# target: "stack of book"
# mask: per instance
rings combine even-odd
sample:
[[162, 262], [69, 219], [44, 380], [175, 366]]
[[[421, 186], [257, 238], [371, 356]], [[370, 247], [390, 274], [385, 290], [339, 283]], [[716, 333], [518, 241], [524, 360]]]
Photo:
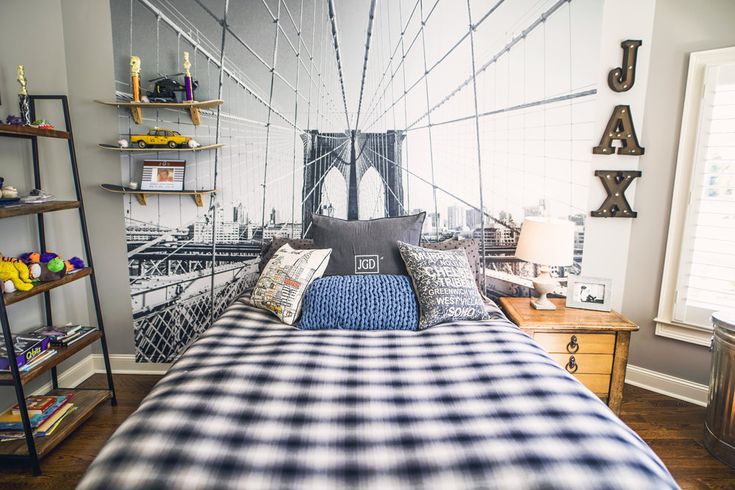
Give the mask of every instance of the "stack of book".
[[64, 326], [55, 326], [41, 327], [32, 331], [32, 335], [49, 339], [52, 346], [67, 347], [79, 341], [83, 338], [97, 331], [96, 327], [77, 325], [66, 325]]
[[[65, 417], [78, 408], [70, 402], [72, 394], [60, 395], [30, 396], [26, 398], [26, 404], [33, 433], [35, 437], [44, 437], [53, 433]], [[0, 415], [0, 442], [25, 438], [19, 407], [17, 404]]]
[[[12, 335], [17, 367], [22, 368], [34, 361], [39, 357], [46, 354], [50, 344], [50, 339], [42, 335], [36, 335], [32, 332], [28, 334], [18, 335]], [[0, 370], [8, 371], [10, 368], [10, 357], [4, 344], [0, 348]]]

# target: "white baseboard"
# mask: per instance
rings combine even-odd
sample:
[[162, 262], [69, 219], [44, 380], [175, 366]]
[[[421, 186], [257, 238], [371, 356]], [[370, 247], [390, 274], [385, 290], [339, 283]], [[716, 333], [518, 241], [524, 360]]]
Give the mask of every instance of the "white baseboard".
[[708, 386], [679, 378], [644, 368], [628, 364], [625, 383], [674, 398], [701, 406], [706, 406], [708, 399]]
[[[113, 374], [129, 374], [152, 375], [164, 375], [172, 365], [171, 363], [136, 363], [134, 354], [110, 354], [110, 362]], [[104, 361], [102, 354], [92, 354], [93, 366], [94, 373], [105, 373]]]
[[[77, 386], [94, 374], [101, 373], [105, 373], [104, 363], [102, 354], [90, 354], [78, 362], [60, 373], [58, 378], [59, 382], [59, 386], [66, 388], [73, 388]], [[136, 363], [134, 354], [113, 354], [109, 356], [113, 374], [164, 375], [172, 364], [156, 363]], [[43, 385], [33, 392], [34, 395], [41, 395], [51, 390], [51, 381]]]
[[[59, 385], [66, 388], [74, 388], [95, 373], [92, 355], [88, 355], [77, 363], [61, 372], [58, 377]], [[46, 393], [52, 389], [51, 382], [47, 382], [32, 393], [35, 395], [41, 395]]]

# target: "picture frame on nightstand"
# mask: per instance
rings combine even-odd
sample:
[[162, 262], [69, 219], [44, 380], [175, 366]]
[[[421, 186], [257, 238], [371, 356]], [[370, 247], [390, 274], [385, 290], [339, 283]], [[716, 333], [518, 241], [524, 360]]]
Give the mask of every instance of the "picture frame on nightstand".
[[612, 287], [612, 279], [571, 275], [567, 281], [567, 288], [566, 307], [608, 312], [611, 311]]

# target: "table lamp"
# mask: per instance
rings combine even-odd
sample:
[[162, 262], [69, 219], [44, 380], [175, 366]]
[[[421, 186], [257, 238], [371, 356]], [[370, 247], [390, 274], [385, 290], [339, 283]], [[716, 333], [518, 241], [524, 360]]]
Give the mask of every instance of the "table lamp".
[[558, 280], [552, 277], [549, 272], [549, 266], [568, 266], [573, 264], [574, 238], [574, 223], [567, 220], [544, 217], [528, 217], [523, 222], [515, 254], [519, 259], [539, 265], [539, 276], [533, 279], [533, 285], [539, 297], [531, 300], [531, 304], [535, 309], [544, 310], [553, 310], [557, 307], [547, 298], [547, 294], [552, 292], [559, 284]]

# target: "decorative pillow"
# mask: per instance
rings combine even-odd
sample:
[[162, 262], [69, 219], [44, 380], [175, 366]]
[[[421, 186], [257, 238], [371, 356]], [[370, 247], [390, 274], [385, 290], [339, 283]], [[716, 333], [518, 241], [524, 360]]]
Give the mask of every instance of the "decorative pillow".
[[481, 274], [482, 276], [482, 269], [480, 259], [480, 242], [474, 239], [468, 239], [460, 240], [452, 238], [441, 242], [431, 243], [425, 243], [421, 245], [425, 248], [436, 250], [446, 250], [463, 249], [467, 257], [478, 288], [482, 288]]
[[277, 251], [260, 276], [251, 294], [251, 304], [256, 307], [271, 311], [286, 324], [292, 325], [299, 315], [304, 294], [310, 283], [321, 276], [329, 260], [331, 250], [295, 250], [286, 243]]
[[264, 243], [260, 256], [259, 269], [258, 267], [259, 273], [263, 271], [266, 265], [277, 251], [279, 249], [285, 244], [289, 244], [294, 250], [303, 250], [316, 248], [314, 245], [313, 240], [307, 239], [274, 238], [270, 241]]
[[418, 325], [418, 308], [417, 301], [408, 276], [394, 275], [350, 275], [324, 277], [313, 282], [309, 287], [304, 298], [302, 315], [298, 325], [302, 329], [401, 330], [416, 330]]
[[477, 288], [464, 250], [458, 249], [445, 251], [428, 249], [398, 242], [400, 252], [413, 283], [420, 307], [419, 329], [424, 329], [442, 322], [461, 320], [479, 320], [488, 318], [482, 298]]
[[324, 276], [337, 275], [368, 274], [390, 274], [407, 275], [406, 269], [400, 256], [397, 245], [398, 240], [415, 245], [419, 244], [425, 213], [393, 218], [383, 218], [371, 220], [349, 221], [328, 217], [316, 214], [312, 215], [312, 225], [315, 248], [331, 248], [333, 252]]

